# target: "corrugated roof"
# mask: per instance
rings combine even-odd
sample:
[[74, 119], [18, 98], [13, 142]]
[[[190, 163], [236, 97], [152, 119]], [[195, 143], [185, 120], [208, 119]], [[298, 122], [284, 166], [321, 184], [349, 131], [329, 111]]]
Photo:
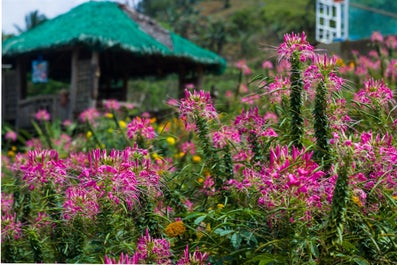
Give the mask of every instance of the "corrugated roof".
[[[68, 12], [45, 22], [33, 29], [13, 38], [7, 40], [3, 42], [2, 51], [2, 55], [11, 57], [27, 53], [69, 47], [79, 44], [99, 51], [114, 48], [123, 50], [143, 55], [159, 55], [182, 58], [202, 64], [208, 64], [212, 66], [211, 72], [222, 73], [226, 65], [225, 60], [216, 54], [200, 47], [181, 37], [164, 29], [160, 29], [158, 24], [149, 19], [142, 19], [134, 21], [127, 7], [114, 2], [95, 2], [91, 1], [73, 8]], [[147, 26], [153, 24], [154, 31], [149, 32]], [[156, 39], [156, 31], [162, 34]], [[165, 36], [168, 31], [169, 37]], [[169, 40], [173, 43], [170, 45]], [[168, 40], [168, 42], [162, 40]]]

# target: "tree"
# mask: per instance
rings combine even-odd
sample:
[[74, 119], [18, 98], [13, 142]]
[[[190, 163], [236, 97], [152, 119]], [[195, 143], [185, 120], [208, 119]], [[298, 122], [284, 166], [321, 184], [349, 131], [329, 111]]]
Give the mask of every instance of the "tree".
[[46, 16], [44, 14], [40, 14], [38, 10], [35, 10], [25, 15], [25, 29], [23, 29], [17, 25], [14, 24], [14, 26], [20, 34], [31, 29], [48, 20]]

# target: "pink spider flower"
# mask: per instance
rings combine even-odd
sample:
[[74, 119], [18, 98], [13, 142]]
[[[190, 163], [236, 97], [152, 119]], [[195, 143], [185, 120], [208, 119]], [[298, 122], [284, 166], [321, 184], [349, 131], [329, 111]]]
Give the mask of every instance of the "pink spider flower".
[[171, 258], [170, 243], [165, 239], [156, 239], [151, 237], [149, 233], [148, 229], [146, 229], [145, 235], [139, 238], [137, 244], [137, 248], [133, 256], [135, 260], [140, 261], [137, 263], [146, 263], [167, 264], [171, 264], [170, 256]]
[[252, 74], [252, 71], [247, 64], [246, 60], [241, 60], [237, 62], [236, 62], [235, 66], [242, 71], [244, 75], [248, 75]]
[[314, 47], [307, 41], [305, 32], [300, 33], [302, 34], [297, 34], [293, 33], [284, 35], [284, 41], [278, 48], [278, 54], [280, 60], [291, 60], [292, 56], [298, 56], [299, 60], [303, 62], [307, 60], [312, 58], [314, 53]]
[[258, 135], [262, 134], [265, 128], [264, 127], [266, 123], [266, 119], [258, 113], [258, 107], [253, 107], [255, 108], [251, 108], [247, 111], [242, 110], [242, 113], [235, 118], [234, 124], [241, 135], [242, 134], [247, 134], [253, 133], [257, 135]]
[[267, 60], [262, 63], [262, 68], [265, 69], [273, 69], [274, 67], [273, 68], [273, 63], [271, 61]]
[[104, 106], [106, 110], [110, 111], [114, 110], [112, 111], [118, 111], [120, 108], [120, 104], [117, 100], [113, 99], [108, 99], [110, 100], [105, 100], [104, 102]]
[[190, 122], [194, 122], [197, 117], [202, 117], [207, 120], [213, 119], [217, 119], [218, 115], [214, 106], [209, 92], [206, 92], [202, 90], [198, 91], [200, 92], [194, 91], [192, 92], [186, 89], [185, 90], [185, 98], [181, 99], [179, 107], [180, 115], [181, 118]]
[[1, 215], [1, 238], [3, 242], [8, 239], [9, 240], [15, 240], [19, 239], [22, 235], [22, 224], [20, 221], [16, 221], [16, 214], [15, 212], [12, 216], [10, 213], [6, 213]]
[[79, 186], [72, 186], [67, 188], [65, 201], [63, 206], [65, 219], [69, 220], [74, 218], [76, 215], [80, 215], [86, 218], [95, 219], [95, 218], [99, 211], [100, 206], [99, 206], [97, 193], [94, 189], [86, 188]]
[[395, 35], [391, 35], [387, 37], [386, 36], [385, 44], [387, 48], [393, 50], [397, 49], [397, 36]]
[[9, 213], [11, 212], [14, 201], [14, 197], [13, 194], [9, 194], [2, 192], [1, 193], [1, 212], [4, 213]]
[[136, 117], [128, 124], [127, 129], [127, 134], [130, 139], [136, 138], [138, 134], [139, 135], [140, 135], [147, 139], [153, 139], [156, 135], [156, 134], [153, 127], [152, 127], [150, 123], [150, 119], [138, 117]]
[[223, 148], [231, 143], [235, 144], [241, 142], [240, 135], [235, 127], [223, 126], [218, 130], [213, 133], [213, 135], [212, 139], [215, 147], [219, 148]]
[[377, 42], [382, 43], [384, 39], [382, 34], [380, 32], [376, 31], [374, 31], [371, 36], [371, 38], [370, 38], [372, 42]]
[[36, 120], [41, 121], [49, 121], [50, 119], [50, 115], [48, 111], [43, 109], [44, 110], [40, 110], [36, 112], [34, 116], [35, 116]]
[[304, 86], [307, 91], [312, 87], [315, 86], [320, 82], [324, 82], [330, 91], [339, 91], [343, 83], [343, 79], [337, 76], [336, 72], [337, 70], [337, 57], [335, 56], [329, 57], [325, 54], [317, 54], [313, 56], [313, 64], [308, 67], [304, 72], [303, 77], [304, 75]]
[[137, 264], [139, 263], [139, 259], [137, 259], [137, 256], [133, 256], [131, 257], [127, 255], [129, 254], [124, 254], [123, 251], [120, 255], [120, 256], [118, 259], [109, 257], [106, 255], [104, 259], [104, 263], [107, 264]]
[[66, 180], [66, 166], [63, 160], [59, 158], [58, 153], [54, 150], [35, 150], [33, 151], [29, 151], [22, 157], [18, 157], [21, 163], [19, 166], [19, 168], [22, 173], [22, 178], [31, 189], [39, 188], [43, 186], [50, 181], [55, 184], [57, 184], [57, 189], [63, 186]]
[[354, 96], [354, 100], [360, 103], [365, 104], [374, 104], [376, 102], [381, 106], [386, 104], [389, 102], [394, 102], [393, 97], [393, 93], [391, 89], [386, 86], [383, 80], [375, 80], [372, 78], [364, 82], [364, 88], [360, 89]]
[[280, 76], [281, 75], [278, 75], [274, 77], [274, 81], [270, 83], [263, 86], [265, 92], [263, 93], [263, 97], [265, 97], [269, 98], [270, 102], [273, 103], [281, 103], [283, 97], [287, 97], [289, 94], [290, 88], [289, 90], [290, 85], [290, 81], [289, 78]]
[[5, 135], [5, 139], [8, 140], [15, 142], [17, 140], [17, 136], [16, 132], [12, 131], [8, 131]]
[[89, 108], [82, 112], [79, 116], [80, 121], [84, 122], [88, 122], [92, 124], [94, 123], [96, 119], [100, 116], [100, 114], [96, 108]]
[[193, 253], [189, 254], [189, 247], [187, 244], [186, 247], [184, 251], [183, 256], [177, 261], [176, 265], [188, 265], [192, 264], [203, 265], [210, 264], [206, 262], [209, 256], [209, 254], [205, 252], [204, 253], [199, 251], [197, 247], [196, 249]]

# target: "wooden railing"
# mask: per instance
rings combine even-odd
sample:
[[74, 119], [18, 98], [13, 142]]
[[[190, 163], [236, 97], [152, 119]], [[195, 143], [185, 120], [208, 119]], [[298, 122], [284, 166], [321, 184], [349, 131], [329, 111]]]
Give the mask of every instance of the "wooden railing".
[[59, 95], [42, 95], [36, 96], [31, 98], [20, 100], [18, 105], [18, 109], [17, 128], [27, 128], [32, 127], [31, 121], [34, 119], [34, 114], [40, 110], [45, 110], [54, 118], [58, 112], [57, 109], [59, 106]]

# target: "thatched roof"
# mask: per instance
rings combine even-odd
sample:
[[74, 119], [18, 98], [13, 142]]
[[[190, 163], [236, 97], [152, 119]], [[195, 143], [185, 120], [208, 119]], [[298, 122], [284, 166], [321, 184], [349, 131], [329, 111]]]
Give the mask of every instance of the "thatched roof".
[[161, 27], [153, 20], [131, 9], [124, 5], [113, 2], [95, 2], [91, 1], [73, 8], [68, 12], [45, 22], [33, 29], [3, 42], [2, 55], [7, 58], [15, 57], [19, 55], [37, 53], [45, 51], [72, 48], [77, 45], [101, 52], [108, 51], [127, 52], [139, 56], [159, 56], [167, 60], [167, 58], [182, 60], [192, 64], [201, 64], [212, 73], [222, 73], [226, 65], [225, 60], [216, 54], [200, 47], [186, 39]]

